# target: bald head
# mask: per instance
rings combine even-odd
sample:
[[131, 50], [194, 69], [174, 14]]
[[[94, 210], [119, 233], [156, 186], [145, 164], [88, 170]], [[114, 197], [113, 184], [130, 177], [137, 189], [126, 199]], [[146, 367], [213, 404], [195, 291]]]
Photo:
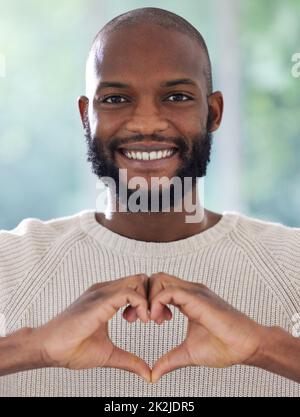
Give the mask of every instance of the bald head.
[[201, 57], [202, 61], [201, 65], [205, 80], [206, 85], [207, 95], [211, 94], [213, 90], [211, 64], [207, 47], [205, 42], [202, 36], [195, 27], [191, 25], [188, 21], [174, 13], [158, 8], [147, 7], [129, 11], [116, 17], [110, 21], [99, 31], [94, 39], [89, 55], [87, 67], [87, 79], [90, 75], [89, 72], [90, 66], [97, 67], [102, 55], [102, 47], [104, 43], [109, 37], [111, 35], [122, 31], [140, 26], [144, 24], [148, 24], [155, 25], [169, 31], [175, 31], [188, 36], [191, 40], [196, 41], [202, 52]]

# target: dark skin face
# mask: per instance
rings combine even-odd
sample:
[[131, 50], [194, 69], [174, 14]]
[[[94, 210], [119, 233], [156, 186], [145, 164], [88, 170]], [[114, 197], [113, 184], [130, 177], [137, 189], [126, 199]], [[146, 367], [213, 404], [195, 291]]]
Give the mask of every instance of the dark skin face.
[[[223, 98], [219, 91], [208, 96], [206, 82], [203, 70], [205, 59], [204, 53], [197, 43], [185, 35], [178, 32], [164, 29], [153, 25], [145, 24], [141, 26], [125, 28], [108, 36], [103, 43], [97, 68], [90, 66], [88, 71], [87, 96], [79, 97], [79, 108], [83, 125], [88, 127], [92, 136], [99, 137], [103, 141], [109, 141], [116, 137], [124, 139], [140, 135], [147, 139], [151, 135], [157, 134], [165, 138], [168, 146], [172, 144], [170, 138], [182, 137], [190, 149], [194, 137], [205, 132], [209, 109], [211, 120], [209, 131], [214, 132], [221, 123], [223, 108]], [[97, 213], [97, 221], [116, 233], [138, 240], [167, 242], [184, 238], [203, 231], [217, 223], [222, 215], [205, 210], [203, 220], [198, 223], [186, 223], [185, 216], [189, 213], [183, 212], [155, 213], [130, 213], [114, 212], [109, 219], [101, 213]], [[119, 151], [112, 156], [118, 168], [126, 168], [128, 180], [135, 176], [142, 176], [150, 186], [151, 177], [173, 177], [183, 161], [177, 153], [167, 160], [151, 161], [146, 162], [126, 159]], [[122, 83], [127, 86], [101, 86], [106, 82]], [[175, 80], [190, 80], [171, 85], [166, 83]], [[126, 148], [135, 147], [136, 143], [129, 142]]]

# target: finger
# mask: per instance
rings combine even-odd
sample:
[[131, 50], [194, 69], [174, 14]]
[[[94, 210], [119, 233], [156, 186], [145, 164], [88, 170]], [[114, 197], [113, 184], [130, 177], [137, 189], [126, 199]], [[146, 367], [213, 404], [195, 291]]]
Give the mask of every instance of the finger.
[[[163, 281], [160, 279], [161, 275], [160, 273], [156, 274], [152, 274], [150, 278], [149, 279], [149, 301], [150, 311], [151, 309], [151, 303], [153, 298], [161, 291], [166, 288]], [[170, 320], [172, 317], [172, 313], [170, 309], [166, 306], [162, 309], [161, 315], [157, 318], [156, 323], [160, 324], [165, 320]]]
[[127, 321], [131, 323], [135, 321], [138, 317], [136, 311], [131, 305], [127, 306], [123, 312], [123, 318], [127, 320]]
[[156, 383], [164, 375], [174, 370], [187, 366], [192, 365], [191, 359], [188, 352], [183, 343], [168, 352], [157, 361], [154, 365], [151, 372], [151, 382]]
[[[128, 286], [133, 289], [139, 294], [147, 300], [148, 284], [148, 276], [144, 274], [139, 274], [141, 275], [137, 275], [130, 280]], [[136, 310], [130, 305], [125, 308], [123, 315], [124, 319], [125, 319], [130, 322], [134, 322], [138, 317]], [[149, 305], [148, 305], [148, 309], [149, 309]]]
[[[123, 313], [123, 317], [129, 322], [131, 323], [135, 321], [138, 317], [136, 312], [135, 309], [131, 306], [127, 306]], [[157, 318], [156, 321], [157, 324], [162, 324], [165, 320], [169, 320], [168, 321], [172, 319], [173, 315], [170, 309], [166, 306], [164, 306], [164, 309], [161, 317]]]
[[199, 314], [199, 310], [201, 306], [201, 301], [200, 297], [194, 294], [189, 290], [187, 290], [173, 286], [170, 286], [163, 290], [154, 297], [151, 304], [150, 319], [154, 321], [161, 316], [163, 309], [166, 304], [171, 304], [179, 308], [179, 310], [189, 318], [193, 320], [197, 318]]
[[[138, 317], [135, 309], [131, 306], [127, 306], [123, 313], [123, 317], [129, 322], [131, 323], [135, 321]], [[169, 320], [168, 321], [172, 319], [173, 315], [170, 309], [166, 306], [165, 305], [161, 316], [155, 320], [158, 325], [162, 324], [165, 320]]]
[[[163, 289], [165, 289], [171, 286], [172, 287], [176, 286], [176, 287], [193, 291], [194, 292], [203, 292], [209, 289], [201, 283], [196, 283], [184, 280], [175, 276], [162, 272], [157, 272], [159, 273], [152, 274], [149, 279], [150, 294], [149, 299], [151, 304], [152, 299]], [[167, 306], [165, 311], [168, 311], [169, 320], [172, 315], [171, 311]]]
[[194, 284], [189, 281], [184, 280], [173, 275], [168, 274], [164, 272], [159, 272], [151, 275], [149, 279], [157, 282], [157, 281], [161, 282], [163, 288], [164, 287], [165, 288], [170, 285], [183, 286], [188, 286]]
[[131, 287], [135, 287], [137, 282], [142, 281], [147, 281], [148, 278], [146, 274], [134, 274], [136, 275], [132, 275], [123, 277], [113, 280], [97, 283], [94, 284], [85, 291], [87, 293], [95, 291], [108, 286], [111, 287], [127, 286]]
[[164, 272], [157, 272], [159, 273], [152, 274], [149, 279], [150, 283], [152, 280], [161, 282], [163, 287], [166, 288], [171, 285], [176, 286], [183, 288], [199, 290], [207, 288], [206, 286], [201, 283], [197, 283], [185, 280], [172, 275], [168, 274]]
[[139, 294], [134, 290], [130, 288], [126, 288], [113, 294], [110, 299], [109, 304], [114, 309], [110, 311], [108, 315], [108, 320], [122, 307], [127, 304], [129, 304], [134, 308], [139, 319], [145, 323], [149, 322], [148, 305], [148, 301], [143, 296]]
[[[142, 295], [147, 300], [147, 286], [148, 276], [145, 274], [137, 274], [102, 283], [97, 283], [91, 286], [86, 292], [90, 300], [94, 299], [97, 300], [98, 296], [102, 294], [102, 291], [106, 292], [106, 291], [110, 292], [128, 288], [133, 289], [138, 293]], [[136, 313], [135, 309], [130, 306], [129, 311], [125, 313], [124, 318], [128, 319], [128, 321], [133, 322], [138, 318], [138, 314]]]
[[145, 296], [147, 295], [147, 286], [148, 276], [145, 274], [136, 274], [134, 275], [128, 276], [119, 280], [120, 283], [122, 287], [128, 287], [130, 288], [137, 289], [138, 287], [142, 287], [140, 288]]
[[148, 285], [149, 292], [148, 297], [151, 304], [152, 299], [162, 290], [166, 288], [163, 281], [160, 279], [160, 275], [158, 274], [152, 274], [149, 279], [149, 287]]
[[[155, 320], [156, 324], [161, 324], [166, 320], [171, 320], [173, 316], [171, 311], [168, 306], [163, 306], [163, 308], [159, 316]], [[150, 317], [151, 312], [150, 310], [149, 317]]]
[[112, 281], [105, 281], [107, 282], [97, 283], [96, 283], [91, 286], [86, 290], [84, 294], [88, 294], [96, 291], [110, 284], [112, 284]]
[[146, 382], [151, 383], [151, 370], [147, 364], [142, 359], [135, 355], [131, 353], [114, 346], [113, 351], [109, 359], [103, 367], [110, 367], [127, 370], [127, 371], [132, 372], [140, 376], [146, 380]]

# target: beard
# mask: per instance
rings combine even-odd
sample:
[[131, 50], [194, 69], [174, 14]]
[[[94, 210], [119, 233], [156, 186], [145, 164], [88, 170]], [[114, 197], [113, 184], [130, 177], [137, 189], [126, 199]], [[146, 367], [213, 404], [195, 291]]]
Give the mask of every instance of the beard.
[[[172, 185], [169, 188], [169, 208], [174, 206], [182, 199], [187, 192], [191, 191], [192, 187], [196, 185], [197, 179], [205, 176], [207, 171], [207, 167], [210, 161], [213, 135], [208, 130], [208, 125], [204, 132], [195, 136], [192, 141], [191, 150], [184, 138], [180, 137], [166, 138], [155, 134], [146, 136], [148, 140], [160, 142], [171, 142], [178, 148], [177, 152], [181, 161], [181, 165], [174, 174], [174, 177], [179, 177], [182, 183], [188, 186], [183, 187], [180, 195], [176, 194]], [[91, 163], [92, 167], [92, 172], [101, 180], [102, 177], [108, 177], [113, 180], [116, 186], [115, 188], [117, 196], [121, 200], [126, 194], [126, 201], [119, 201], [126, 207], [126, 211], [130, 211], [130, 207], [128, 207], [128, 201], [130, 197], [137, 190], [129, 189], [125, 183], [120, 185], [127, 188], [126, 193], [119, 194], [120, 181], [119, 174], [119, 169], [114, 160], [115, 153], [120, 146], [126, 144], [145, 140], [145, 136], [141, 135], [137, 135], [133, 137], [124, 139], [115, 137], [106, 144], [104, 140], [99, 137], [92, 137], [89, 131], [85, 135], [87, 146], [87, 161]], [[158, 202], [158, 211], [163, 211], [165, 209], [162, 190], [159, 190], [156, 198]], [[144, 192], [148, 201], [148, 207], [151, 207], [151, 198], [153, 198], [153, 193], [151, 189]], [[192, 180], [188, 183], [183, 181], [186, 177]], [[141, 189], [138, 193], [141, 194]]]

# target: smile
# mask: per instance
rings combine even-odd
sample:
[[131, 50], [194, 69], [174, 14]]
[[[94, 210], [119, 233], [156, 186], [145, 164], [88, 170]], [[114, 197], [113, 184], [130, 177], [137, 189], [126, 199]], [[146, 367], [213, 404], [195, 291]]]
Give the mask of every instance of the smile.
[[170, 149], [164, 149], [153, 151], [139, 151], [127, 150], [123, 149], [121, 150], [122, 154], [126, 156], [129, 159], [144, 161], [165, 159], [171, 157], [177, 152], [177, 148], [172, 148]]

